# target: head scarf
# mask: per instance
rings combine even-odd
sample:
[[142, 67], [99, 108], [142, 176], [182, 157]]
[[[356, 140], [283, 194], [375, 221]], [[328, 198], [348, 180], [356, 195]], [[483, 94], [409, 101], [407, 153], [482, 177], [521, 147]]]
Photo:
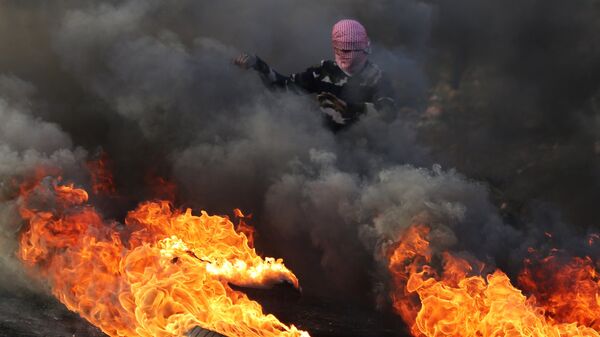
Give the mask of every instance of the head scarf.
[[362, 69], [367, 61], [367, 56], [370, 51], [370, 42], [365, 28], [357, 20], [345, 19], [338, 22], [333, 26], [332, 33], [332, 44], [334, 51], [335, 60], [339, 67], [345, 72], [351, 75]]

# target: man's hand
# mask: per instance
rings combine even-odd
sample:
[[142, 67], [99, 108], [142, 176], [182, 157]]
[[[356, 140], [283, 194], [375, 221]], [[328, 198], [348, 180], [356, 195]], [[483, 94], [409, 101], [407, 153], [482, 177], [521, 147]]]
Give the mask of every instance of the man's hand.
[[317, 98], [321, 107], [326, 108], [331, 108], [339, 112], [342, 116], [346, 113], [347, 109], [347, 103], [336, 96], [327, 92], [323, 92], [319, 94], [318, 93]]
[[246, 53], [242, 53], [236, 57], [232, 60], [234, 65], [235, 64], [243, 69], [248, 69], [253, 68], [256, 64], [257, 60], [255, 56]]

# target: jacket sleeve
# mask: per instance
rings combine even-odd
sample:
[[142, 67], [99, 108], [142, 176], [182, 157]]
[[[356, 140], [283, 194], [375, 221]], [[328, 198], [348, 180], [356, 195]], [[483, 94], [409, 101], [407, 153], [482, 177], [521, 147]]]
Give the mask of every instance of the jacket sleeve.
[[374, 89], [373, 98], [373, 104], [376, 110], [380, 111], [385, 110], [392, 110], [396, 108], [395, 98], [393, 87], [390, 80], [384, 74], [380, 79], [375, 85]]
[[370, 91], [371, 89], [370, 100], [359, 102], [348, 102], [347, 110], [342, 114], [345, 119], [355, 119], [367, 111], [367, 104], [373, 107], [378, 111], [385, 113], [390, 113], [395, 110], [396, 106], [395, 103], [393, 86], [391, 84], [388, 78], [381, 74], [371, 86]]
[[257, 57], [256, 63], [253, 68], [258, 72], [265, 85], [270, 88], [279, 88], [296, 92], [313, 93], [319, 91], [318, 81], [321, 71], [321, 66], [314, 66], [309, 68], [302, 72], [292, 74], [288, 76], [283, 75], [277, 72], [261, 59]]

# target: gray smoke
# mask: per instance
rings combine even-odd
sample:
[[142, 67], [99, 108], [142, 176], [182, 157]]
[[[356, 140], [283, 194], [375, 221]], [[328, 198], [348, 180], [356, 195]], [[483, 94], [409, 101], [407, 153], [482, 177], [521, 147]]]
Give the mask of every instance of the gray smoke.
[[[469, 253], [493, 265], [516, 269], [529, 246], [544, 246], [544, 230], [563, 233], [564, 242], [552, 242], [563, 249], [597, 228], [598, 164], [599, 96], [598, 1], [564, 4], [557, 0], [516, 2], [511, 6], [466, 0], [451, 2], [406, 0], [298, 1], [157, 1], [153, 0], [30, 2], [8, 0], [0, 3], [0, 39], [12, 49], [0, 55], [0, 74], [5, 73], [0, 94], [2, 174], [6, 181], [45, 162], [72, 169], [67, 178], [85, 181], [75, 169], [86, 159], [85, 152], [106, 151], [110, 156], [120, 197], [103, 211], [118, 216], [148, 196], [147, 174], [160, 175], [178, 184], [177, 204], [226, 215], [237, 207], [254, 216], [261, 253], [283, 257], [300, 278], [305, 293], [370, 302], [373, 283], [381, 280], [378, 263], [382, 250], [416, 219], [424, 219], [434, 227], [433, 242], [437, 248]], [[330, 56], [330, 25], [345, 17], [359, 18], [367, 28], [373, 41], [373, 59], [384, 69], [396, 88], [398, 109], [392, 117], [371, 112], [349, 129], [335, 135], [324, 128], [313, 97], [266, 90], [256, 74], [235, 68], [230, 61], [240, 50], [256, 53], [283, 73], [295, 72]], [[16, 247], [11, 201], [4, 203], [2, 213], [5, 257]]]
[[85, 153], [82, 149], [74, 149], [70, 137], [62, 131], [58, 125], [35, 118], [30, 108], [31, 104], [30, 98], [34, 91], [33, 87], [28, 83], [15, 77], [0, 75], [0, 220], [0, 290], [16, 289], [26, 287], [32, 283], [27, 281], [22, 272], [22, 267], [15, 254], [18, 243], [17, 238], [21, 225], [17, 202], [19, 183], [20, 179], [34, 174], [36, 170], [43, 167], [64, 169], [72, 171], [69, 175], [78, 176], [73, 172]]

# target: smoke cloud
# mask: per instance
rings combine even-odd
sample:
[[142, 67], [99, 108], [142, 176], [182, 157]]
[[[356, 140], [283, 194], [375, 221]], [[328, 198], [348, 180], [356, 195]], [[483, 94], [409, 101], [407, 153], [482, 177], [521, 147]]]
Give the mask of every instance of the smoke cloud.
[[[15, 198], [18, 194], [18, 182], [21, 177], [31, 175], [38, 169], [45, 167], [60, 168], [73, 171], [84, 154], [83, 149], [74, 149], [70, 137], [60, 129], [59, 125], [43, 121], [33, 116], [30, 107], [30, 98], [34, 90], [30, 84], [12, 76], [0, 76], [0, 156], [1, 160], [0, 171], [0, 239], [0, 268], [2, 272], [0, 278], [0, 290], [6, 290], [5, 287], [25, 287], [31, 282], [25, 282], [21, 270], [20, 264], [16, 259], [17, 236], [20, 229], [19, 215]], [[14, 282], [17, 278], [22, 282]], [[78, 177], [74, 172], [73, 177]]]
[[[551, 245], [568, 249], [598, 227], [599, 161], [600, 51], [598, 1], [516, 1], [512, 4], [458, 0], [451, 3], [413, 0], [351, 1], [278, 1], [272, 0], [203, 2], [183, 0], [167, 2], [155, 0], [30, 2], [8, 0], [0, 3], [0, 40], [10, 49], [0, 55], [0, 173], [3, 197], [1, 205], [1, 270], [20, 271], [13, 257], [20, 223], [15, 212], [15, 191], [10, 182], [41, 165], [62, 167], [65, 178], [87, 183], [82, 163], [100, 148], [110, 156], [120, 197], [105, 212], [117, 216], [148, 197], [147, 175], [159, 175], [177, 184], [177, 204], [228, 215], [234, 207], [254, 214], [258, 249], [266, 255], [282, 256], [299, 277], [306, 295], [334, 297], [343, 301], [372, 302], [374, 284], [382, 281], [379, 271], [382, 250], [415, 220], [427, 221], [433, 226], [432, 243], [439, 249], [467, 252], [492, 265], [516, 269], [529, 246]], [[398, 109], [392, 117], [372, 112], [348, 129], [335, 135], [322, 126], [320, 112], [312, 97], [265, 90], [257, 75], [234, 67], [229, 60], [241, 51], [256, 53], [283, 73], [298, 71], [331, 56], [329, 37], [331, 25], [345, 16], [362, 20], [373, 41], [373, 57], [396, 87]], [[562, 242], [544, 242], [544, 230], [564, 234]], [[15, 282], [0, 277], [0, 286]]]

